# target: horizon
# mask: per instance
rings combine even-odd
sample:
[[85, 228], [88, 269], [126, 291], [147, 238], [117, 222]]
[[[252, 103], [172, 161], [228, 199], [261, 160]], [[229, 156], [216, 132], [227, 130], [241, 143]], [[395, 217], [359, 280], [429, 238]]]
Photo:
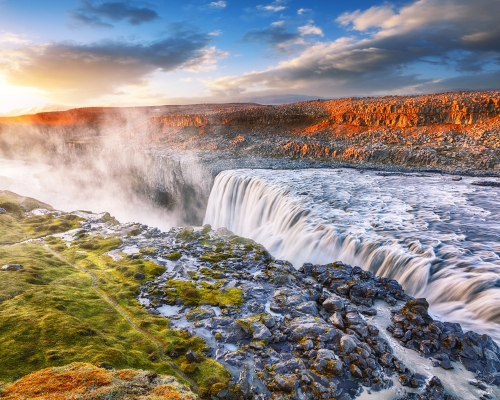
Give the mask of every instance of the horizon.
[[500, 89], [500, 34], [495, 16], [500, 12], [500, 0], [482, 0], [472, 3], [465, 0], [431, 0], [397, 1], [364, 0], [352, 5], [314, 1], [307, 4], [301, 0], [249, 1], [212, 1], [192, 0], [180, 7], [153, 1], [51, 1], [33, 4], [27, 0], [0, 0], [0, 89], [4, 95], [0, 105], [0, 117], [91, 107], [130, 107], [237, 103], [282, 104], [308, 100], [431, 94], [465, 91], [494, 91]]
[[112, 109], [128, 109], [163, 107], [186, 107], [210, 105], [250, 104], [254, 104], [260, 106], [277, 106], [307, 102], [322, 101], [331, 101], [357, 99], [387, 98], [396, 97], [401, 98], [408, 97], [435, 96], [451, 94], [484, 93], [495, 93], [500, 94], [500, 89], [498, 90], [483, 90], [479, 91], [473, 90], [466, 90], [448, 91], [429, 93], [410, 94], [384, 95], [358, 96], [331, 98], [321, 98], [282, 103], [263, 103], [238, 101], [218, 102], [216, 101], [204, 103], [168, 104], [163, 104], [128, 106], [112, 105], [96, 106], [90, 105], [86, 106], [66, 108], [50, 110], [44, 110], [22, 114], [4, 115], [0, 114], [0, 118], [12, 118], [35, 115], [39, 114], [64, 112], [68, 111], [86, 109], [101, 109], [105, 108]]

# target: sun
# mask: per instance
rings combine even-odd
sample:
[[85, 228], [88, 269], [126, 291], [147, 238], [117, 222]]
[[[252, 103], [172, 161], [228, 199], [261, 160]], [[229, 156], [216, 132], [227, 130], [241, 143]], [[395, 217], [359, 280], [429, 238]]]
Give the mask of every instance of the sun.
[[34, 88], [29, 88], [13, 86], [7, 84], [0, 79], [0, 116], [7, 116], [11, 115], [22, 114], [24, 110], [30, 110], [34, 108], [41, 108], [47, 103], [47, 99], [42, 96], [42, 92]]

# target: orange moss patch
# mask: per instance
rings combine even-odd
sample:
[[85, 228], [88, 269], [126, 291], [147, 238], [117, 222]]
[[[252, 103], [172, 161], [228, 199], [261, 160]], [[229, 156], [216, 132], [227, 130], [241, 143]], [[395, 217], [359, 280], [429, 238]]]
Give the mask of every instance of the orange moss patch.
[[168, 385], [163, 385], [153, 389], [152, 394], [159, 396], [162, 398], [170, 399], [175, 400], [181, 400], [186, 399], [183, 394], [179, 393], [174, 386]]
[[127, 369], [126, 370], [122, 370], [118, 371], [117, 372], [116, 376], [120, 379], [126, 381], [131, 381], [135, 379], [137, 374], [137, 372], [133, 370]]
[[172, 377], [141, 370], [123, 370], [119, 371], [103, 369], [86, 363], [73, 363], [63, 367], [49, 368], [32, 373], [5, 387], [0, 393], [0, 399], [11, 400], [60, 400], [75, 399], [94, 400], [106, 398], [121, 399], [132, 399], [153, 400], [160, 399], [183, 400], [194, 400], [199, 398], [187, 388], [179, 383]]

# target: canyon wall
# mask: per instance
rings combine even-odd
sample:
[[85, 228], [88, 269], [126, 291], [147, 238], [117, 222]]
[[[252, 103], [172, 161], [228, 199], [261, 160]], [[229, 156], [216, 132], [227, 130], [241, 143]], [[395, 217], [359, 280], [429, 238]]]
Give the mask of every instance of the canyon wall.
[[217, 173], [225, 169], [244, 168], [303, 168], [308, 163], [326, 162], [376, 167], [409, 167], [500, 176], [500, 92], [465, 92], [416, 96], [401, 96], [318, 100], [275, 106], [242, 103], [120, 108], [86, 108], [5, 118], [0, 118], [0, 158], [30, 160], [55, 166], [41, 181], [48, 188], [65, 187], [79, 193], [84, 197], [119, 197], [128, 199], [128, 208], [140, 210], [143, 203], [155, 212], [165, 210], [175, 216], [174, 225], [201, 224], [212, 183]]

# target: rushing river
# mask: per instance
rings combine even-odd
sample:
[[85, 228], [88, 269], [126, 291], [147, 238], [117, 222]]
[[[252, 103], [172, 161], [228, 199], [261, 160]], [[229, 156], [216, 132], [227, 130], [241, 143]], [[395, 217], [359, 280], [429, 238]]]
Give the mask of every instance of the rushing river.
[[226, 227], [236, 234], [251, 238], [265, 246], [275, 257], [289, 260], [298, 268], [303, 262], [326, 263], [338, 260], [361, 267], [378, 275], [387, 276], [398, 280], [409, 294], [427, 298], [434, 314], [445, 320], [461, 323], [464, 328], [488, 334], [500, 342], [500, 214], [500, 188], [475, 186], [470, 183], [485, 179], [464, 177], [462, 181], [454, 181], [451, 176], [435, 174], [422, 175], [416, 174], [386, 175], [375, 172], [361, 173], [354, 169], [334, 170], [321, 170], [310, 169], [291, 171], [261, 170], [243, 170], [225, 171], [217, 177], [210, 196], [205, 221], [215, 228]]

